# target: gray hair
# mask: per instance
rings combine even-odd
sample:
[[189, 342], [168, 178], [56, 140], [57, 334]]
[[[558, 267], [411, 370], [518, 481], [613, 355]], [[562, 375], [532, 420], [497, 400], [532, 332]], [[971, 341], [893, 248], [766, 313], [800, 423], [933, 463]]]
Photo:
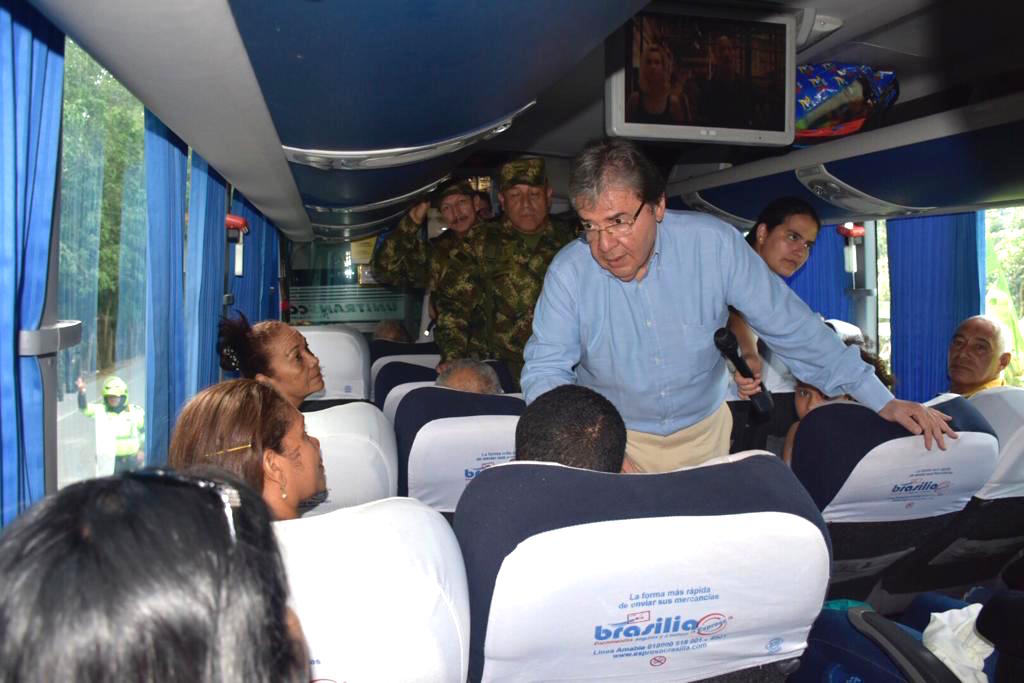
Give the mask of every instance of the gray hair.
[[1001, 355], [1012, 352], [1012, 336], [1006, 326], [999, 319], [985, 315], [976, 315], [963, 320], [958, 326], [954, 335], [967, 323], [974, 320], [982, 320], [993, 326], [994, 330], [992, 343], [997, 355]]
[[600, 195], [609, 188], [625, 188], [636, 192], [645, 203], [655, 204], [663, 197], [666, 187], [665, 179], [659, 170], [640, 150], [634, 143], [626, 139], [616, 138], [589, 143], [573, 161], [570, 174], [569, 195], [575, 209], [596, 204]]
[[495, 370], [488, 364], [472, 359], [457, 359], [449, 363], [436, 380], [436, 385], [459, 390], [483, 394], [499, 394], [503, 393], [501, 385]]

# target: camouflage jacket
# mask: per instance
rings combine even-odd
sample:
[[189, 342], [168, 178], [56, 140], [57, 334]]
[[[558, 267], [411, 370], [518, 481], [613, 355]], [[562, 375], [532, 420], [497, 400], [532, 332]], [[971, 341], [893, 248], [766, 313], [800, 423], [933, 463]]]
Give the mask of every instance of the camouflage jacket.
[[431, 301], [438, 314], [434, 329], [434, 338], [441, 351], [442, 359], [465, 357], [471, 354], [479, 356], [485, 355], [485, 349], [480, 345], [480, 339], [468, 345], [461, 338], [462, 332], [454, 328], [454, 319], [451, 314], [452, 304], [452, 285], [458, 280], [449, 273], [452, 256], [460, 250], [463, 242], [472, 238], [477, 232], [476, 225], [462, 238], [450, 230], [427, 242], [421, 238], [422, 226], [415, 223], [407, 214], [401, 220], [394, 233], [378, 246], [373, 257], [373, 274], [378, 281], [397, 287], [431, 289]]
[[506, 219], [477, 225], [473, 239], [464, 241], [452, 255], [448, 285], [453, 301], [450, 324], [454, 334], [448, 358], [471, 356], [503, 359], [517, 380], [523, 364], [523, 349], [532, 332], [533, 313], [549, 264], [559, 250], [573, 239], [574, 231], [568, 224], [550, 219], [535, 233], [529, 235], [521, 233]]

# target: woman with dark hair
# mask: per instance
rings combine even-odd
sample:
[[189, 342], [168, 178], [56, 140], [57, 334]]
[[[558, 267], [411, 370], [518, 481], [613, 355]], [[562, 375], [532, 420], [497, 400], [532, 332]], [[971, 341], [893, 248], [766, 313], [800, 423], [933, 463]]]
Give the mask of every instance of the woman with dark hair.
[[243, 379], [223, 382], [201, 391], [181, 411], [169, 446], [169, 462], [172, 467], [183, 470], [198, 465], [215, 466], [234, 474], [263, 496], [275, 519], [280, 520], [298, 518], [301, 504], [316, 499], [326, 492], [326, 482], [319, 441], [305, 433], [304, 416], [274, 388], [256, 380]]
[[311, 352], [304, 336], [296, 329], [280, 321], [270, 320], [251, 325], [241, 313], [237, 319], [222, 319], [219, 326], [218, 352], [222, 369], [238, 373], [242, 378], [253, 379], [270, 384], [297, 408], [307, 396], [325, 388], [318, 358]]
[[307, 654], [298, 623], [288, 609], [286, 577], [266, 506], [253, 491], [226, 476], [201, 479], [161, 470], [143, 470], [118, 476], [79, 482], [43, 499], [14, 521], [0, 537], [0, 680], [39, 683], [55, 681], [134, 681], [150, 683], [308, 682]]
[[[795, 379], [783, 363], [766, 348], [759, 350], [757, 338], [740, 312], [731, 309], [728, 325], [737, 337], [740, 352], [752, 370], [776, 398], [774, 411], [770, 423], [762, 416], [756, 416], [751, 413], [749, 401], [736, 399], [748, 399], [748, 387], [731, 385], [729, 391], [729, 404], [733, 414], [732, 452], [766, 447], [768, 433], [782, 437], [796, 418], [793, 407], [793, 395]], [[820, 228], [820, 220], [814, 208], [802, 200], [792, 197], [782, 197], [771, 202], [761, 211], [754, 226], [746, 236], [746, 240], [772, 271], [783, 278], [791, 277], [806, 263]]]

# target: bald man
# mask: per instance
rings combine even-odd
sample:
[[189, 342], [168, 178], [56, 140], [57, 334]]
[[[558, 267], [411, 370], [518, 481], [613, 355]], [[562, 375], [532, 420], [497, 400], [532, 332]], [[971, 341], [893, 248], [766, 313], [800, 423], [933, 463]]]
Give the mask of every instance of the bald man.
[[1002, 376], [1002, 372], [1010, 362], [1009, 337], [1001, 324], [995, 320], [981, 315], [971, 317], [962, 322], [954, 334], [948, 350], [947, 370], [951, 381], [950, 391], [968, 397], [985, 389], [1006, 384]]

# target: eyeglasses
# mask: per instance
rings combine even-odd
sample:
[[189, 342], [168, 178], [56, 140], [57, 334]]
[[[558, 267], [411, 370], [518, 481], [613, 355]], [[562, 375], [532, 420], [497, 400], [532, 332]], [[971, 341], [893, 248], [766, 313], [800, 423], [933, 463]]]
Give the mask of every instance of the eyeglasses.
[[126, 476], [145, 482], [150, 482], [154, 481], [167, 484], [192, 487], [211, 492], [217, 496], [221, 503], [232, 544], [236, 543], [236, 531], [234, 513], [241, 505], [240, 496], [236, 488], [227, 484], [206, 479], [181, 474], [172, 470], [167, 470], [159, 468], [149, 468], [131, 472]]
[[646, 202], [642, 202], [631, 218], [616, 217], [605, 227], [598, 227], [591, 223], [583, 221], [580, 222], [580, 233], [585, 237], [587, 241], [596, 241], [602, 233], [606, 233], [609, 237], [620, 238], [629, 234], [638, 218]]

